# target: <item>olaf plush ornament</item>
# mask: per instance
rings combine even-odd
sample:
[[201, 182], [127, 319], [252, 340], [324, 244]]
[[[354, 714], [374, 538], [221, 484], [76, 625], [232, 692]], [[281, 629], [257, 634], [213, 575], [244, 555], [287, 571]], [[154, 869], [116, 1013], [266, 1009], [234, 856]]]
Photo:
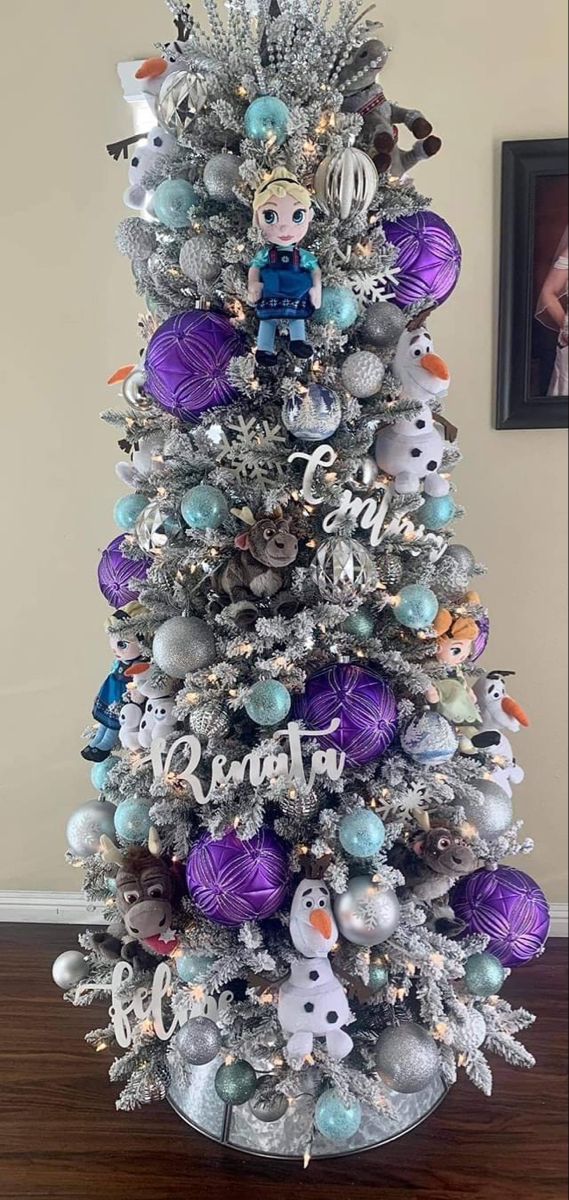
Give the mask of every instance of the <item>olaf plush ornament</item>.
[[123, 199], [126, 206], [136, 211], [148, 212], [153, 193], [146, 188], [144, 180], [157, 166], [160, 159], [171, 159], [178, 150], [178, 144], [175, 139], [160, 126], [155, 126], [149, 132], [145, 142], [136, 148], [129, 164], [128, 177], [129, 185], [124, 194]]
[[168, 677], [157, 684], [151, 682], [151, 664], [141, 663], [126, 671], [131, 681], [128, 688], [129, 702], [122, 708], [119, 718], [121, 726], [119, 736], [120, 743], [125, 749], [150, 748], [155, 738], [166, 738], [176, 730], [177, 722], [174, 712], [176, 702], [173, 696], [178, 684]]
[[280, 988], [278, 1015], [283, 1030], [288, 1037], [287, 1052], [291, 1059], [303, 1058], [311, 1053], [315, 1038], [325, 1037], [328, 1052], [332, 1058], [340, 1060], [346, 1057], [353, 1048], [352, 1038], [342, 1028], [353, 1020], [344, 988], [333, 973], [328, 957], [338, 938], [338, 931], [333, 915], [329, 890], [321, 881], [304, 879], [296, 890], [292, 903], [290, 919], [290, 933], [293, 944], [303, 957], [292, 963], [290, 977]]
[[440, 497], [448, 494], [450, 484], [439, 473], [446, 446], [445, 440], [435, 424], [430, 402], [447, 393], [451, 373], [445, 361], [434, 353], [432, 337], [425, 327], [416, 328], [412, 326], [405, 329], [400, 337], [393, 365], [393, 371], [407, 398], [420, 404], [422, 409], [411, 419], [400, 419], [380, 430], [375, 443], [375, 458], [379, 469], [394, 477], [395, 491], [400, 494], [420, 492], [422, 481], [425, 495]]
[[115, 469], [118, 477], [126, 486], [136, 489], [137, 485], [148, 478], [157, 468], [157, 463], [164, 450], [164, 435], [157, 430], [140, 439], [133, 446], [131, 452], [131, 459], [130, 463], [122, 462], [118, 463]]
[[525, 772], [514, 756], [513, 748], [504, 730], [515, 733], [523, 727], [529, 727], [529, 720], [525, 712], [517, 702], [508, 695], [504, 677], [512, 673], [495, 671], [480, 677], [474, 688], [482, 719], [482, 725], [471, 737], [472, 744], [476, 750], [486, 750], [492, 762], [492, 779], [511, 798], [513, 794], [513, 785], [521, 784], [525, 777]]

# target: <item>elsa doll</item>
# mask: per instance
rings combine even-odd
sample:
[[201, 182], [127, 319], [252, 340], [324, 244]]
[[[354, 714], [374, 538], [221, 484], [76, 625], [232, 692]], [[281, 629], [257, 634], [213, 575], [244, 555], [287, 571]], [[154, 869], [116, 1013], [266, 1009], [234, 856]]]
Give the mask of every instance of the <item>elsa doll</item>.
[[297, 358], [309, 360], [313, 352], [306, 335], [306, 322], [321, 305], [322, 299], [321, 273], [317, 259], [312, 253], [299, 247], [309, 228], [314, 214], [309, 191], [285, 168], [276, 168], [256, 192], [253, 200], [254, 224], [261, 232], [265, 244], [252, 259], [248, 277], [248, 301], [255, 306], [259, 322], [257, 361], [261, 366], [272, 366], [276, 364], [275, 343], [279, 322], [285, 321], [289, 323], [290, 350]]
[[569, 393], [569, 339], [567, 301], [568, 295], [568, 271], [569, 265], [568, 248], [568, 228], [566, 228], [539, 297], [536, 313], [537, 319], [547, 327], [556, 331], [558, 335], [556, 359], [547, 394], [551, 397], [567, 397]]

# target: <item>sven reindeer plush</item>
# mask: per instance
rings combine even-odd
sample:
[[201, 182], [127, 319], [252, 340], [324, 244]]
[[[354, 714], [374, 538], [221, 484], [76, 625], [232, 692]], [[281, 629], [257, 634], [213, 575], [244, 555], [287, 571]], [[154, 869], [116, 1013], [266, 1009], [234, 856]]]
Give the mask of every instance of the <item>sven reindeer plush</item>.
[[424, 812], [421, 817], [422, 830], [413, 837], [407, 846], [400, 846], [400, 861], [395, 864], [405, 876], [405, 887], [410, 889], [416, 899], [428, 902], [435, 900], [447, 893], [460, 877], [471, 873], [476, 867], [476, 859], [472, 850], [460, 833], [445, 826], [431, 827], [429, 816]]
[[231, 511], [249, 527], [235, 538], [236, 553], [231, 558], [221, 574], [221, 588], [231, 600], [231, 612], [240, 627], [252, 627], [259, 616], [258, 606], [249, 597], [272, 599], [274, 608], [282, 613], [291, 602], [290, 594], [283, 592], [284, 578], [283, 571], [295, 562], [298, 554], [298, 540], [290, 530], [290, 519], [284, 518], [280, 508], [271, 516], [256, 518], [249, 508]]
[[92, 934], [92, 946], [105, 958], [113, 962], [121, 958], [129, 961], [137, 960], [140, 966], [148, 966], [152, 955], [169, 955], [175, 948], [177, 943], [171, 929], [173, 906], [179, 890], [177, 880], [170, 864], [162, 855], [162, 847], [156, 830], [150, 829], [147, 847], [137, 846], [122, 852], [108, 837], [102, 836], [101, 846], [104, 862], [117, 864], [119, 868], [116, 878], [116, 902], [117, 916], [105, 931]]

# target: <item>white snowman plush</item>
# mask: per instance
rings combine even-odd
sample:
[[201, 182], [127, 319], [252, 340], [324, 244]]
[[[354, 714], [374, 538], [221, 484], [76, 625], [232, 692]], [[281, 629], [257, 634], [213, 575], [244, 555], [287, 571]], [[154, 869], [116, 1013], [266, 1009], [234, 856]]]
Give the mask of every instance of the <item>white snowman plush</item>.
[[157, 468], [157, 459], [162, 455], [164, 448], [164, 435], [158, 431], [154, 431], [135, 444], [131, 452], [131, 463], [122, 462], [118, 463], [115, 469], [119, 479], [127, 486], [135, 489], [139, 480], [148, 478]]
[[150, 748], [154, 740], [159, 737], [165, 737], [174, 732], [177, 722], [174, 713], [176, 701], [168, 696], [154, 699], [148, 699], [144, 711], [140, 724], [138, 735], [138, 740], [141, 747]]
[[519, 704], [508, 694], [506, 685], [505, 678], [514, 673], [494, 671], [480, 677], [474, 687], [482, 718], [481, 730], [505, 730], [516, 734], [523, 727], [529, 727], [529, 718]]
[[332, 1058], [340, 1060], [346, 1057], [353, 1048], [352, 1038], [342, 1028], [353, 1020], [344, 988], [333, 973], [328, 956], [338, 937], [338, 930], [333, 915], [329, 890], [321, 881], [303, 880], [295, 892], [291, 908], [290, 932], [293, 945], [304, 956], [292, 964], [290, 978], [281, 986], [278, 1010], [279, 1021], [287, 1037], [287, 1053], [291, 1059], [303, 1058], [313, 1050], [314, 1038], [325, 1038], [328, 1052]]
[[150, 57], [143, 62], [136, 72], [135, 78], [140, 82], [140, 89], [145, 98], [154, 117], [157, 115], [157, 104], [163, 84], [170, 74], [180, 69], [183, 64], [181, 60], [181, 48], [179, 42], [170, 43], [164, 55]]
[[440, 497], [448, 494], [450, 484], [438, 474], [447, 444], [435, 423], [430, 406], [431, 401], [447, 392], [450, 379], [450, 372], [444, 360], [434, 353], [432, 337], [423, 325], [419, 328], [406, 328], [400, 337], [393, 365], [393, 369], [406, 397], [422, 405], [420, 412], [411, 419], [400, 419], [378, 431], [375, 447], [375, 459], [380, 470], [394, 477], [395, 490], [400, 494], [419, 492], [423, 481], [425, 495]]
[[142, 717], [142, 710], [139, 704], [131, 703], [127, 703], [122, 708], [119, 715], [120, 726], [119, 739], [121, 746], [125, 749], [134, 749], [139, 747], [139, 730]]
[[130, 161], [128, 173], [129, 185], [124, 194], [123, 199], [126, 206], [136, 211], [148, 211], [153, 193], [146, 188], [143, 181], [155, 168], [160, 158], [172, 158], [177, 151], [178, 144], [175, 139], [160, 126], [155, 126], [149, 132], [145, 142], [135, 148], [134, 154]]

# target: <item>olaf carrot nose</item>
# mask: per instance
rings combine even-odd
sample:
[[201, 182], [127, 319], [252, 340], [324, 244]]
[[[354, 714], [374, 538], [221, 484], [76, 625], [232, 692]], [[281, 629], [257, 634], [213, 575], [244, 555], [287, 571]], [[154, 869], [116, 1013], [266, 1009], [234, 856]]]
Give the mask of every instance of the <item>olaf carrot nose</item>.
[[321, 909], [315, 909], [310, 916], [310, 923], [326, 940], [330, 938], [332, 931], [332, 923], [330, 915], [325, 911]]
[[438, 355], [431, 353], [427, 353], [421, 359], [420, 365], [424, 369], [437, 378], [446, 381], [450, 379], [450, 371], [444, 360]]
[[136, 72], [135, 77], [140, 80], [147, 79], [158, 79], [164, 74], [167, 68], [167, 64], [165, 59], [161, 57], [154, 57], [146, 60]]
[[519, 704], [512, 698], [508, 696], [505, 696], [502, 701], [502, 707], [507, 715], [515, 719], [524, 727], [529, 727], [530, 723], [528, 716]]

